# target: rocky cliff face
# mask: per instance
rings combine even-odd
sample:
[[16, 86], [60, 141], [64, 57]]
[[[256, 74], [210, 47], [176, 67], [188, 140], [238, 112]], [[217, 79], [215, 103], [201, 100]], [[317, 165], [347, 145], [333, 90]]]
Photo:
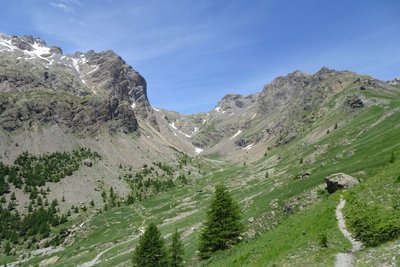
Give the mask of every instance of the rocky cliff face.
[[110, 129], [111, 133], [120, 129], [126, 132], [134, 132], [138, 130], [137, 119], [147, 120], [151, 124], [157, 128], [157, 124], [147, 97], [146, 80], [114, 52], [110, 51], [98, 53], [91, 51], [84, 53], [78, 52], [72, 55], [64, 55], [59, 47], [48, 47], [43, 40], [29, 36], [19, 37], [14, 36], [0, 35], [0, 106], [0, 127], [8, 131], [28, 128], [35, 124], [46, 125], [55, 123], [64, 126], [67, 131], [95, 134], [100, 128]]

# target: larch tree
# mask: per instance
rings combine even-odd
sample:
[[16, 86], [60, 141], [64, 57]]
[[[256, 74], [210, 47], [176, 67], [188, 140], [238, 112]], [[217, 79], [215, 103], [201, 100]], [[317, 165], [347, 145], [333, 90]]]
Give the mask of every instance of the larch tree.
[[164, 241], [162, 237], [160, 232], [157, 227], [154, 223], [150, 223], [143, 235], [142, 235], [136, 248], [134, 253], [133, 262], [134, 266], [147, 267], [163, 267], [167, 266], [167, 257], [164, 245]]
[[220, 184], [215, 187], [215, 194], [212, 200], [207, 214], [207, 218], [201, 233], [199, 245], [199, 257], [202, 259], [208, 259], [215, 251], [224, 250], [239, 242], [240, 240], [240, 236], [244, 228], [241, 222], [241, 213], [237, 204], [232, 197], [231, 194], [225, 186]]
[[170, 249], [170, 253], [169, 266], [172, 267], [182, 267], [184, 266], [184, 262], [183, 258], [184, 254], [184, 246], [183, 246], [179, 232], [176, 230], [172, 237], [172, 241]]

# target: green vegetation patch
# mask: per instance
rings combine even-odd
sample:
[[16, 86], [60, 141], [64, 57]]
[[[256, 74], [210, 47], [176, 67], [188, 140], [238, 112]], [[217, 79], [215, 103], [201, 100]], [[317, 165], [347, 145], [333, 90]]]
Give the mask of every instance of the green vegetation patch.
[[345, 213], [348, 225], [357, 238], [363, 242], [367, 247], [371, 247], [379, 245], [387, 241], [400, 237], [400, 197], [398, 193], [400, 186], [398, 179], [400, 175], [400, 165], [397, 161], [388, 164], [386, 168], [375, 176], [368, 180], [361, 186], [346, 194], [346, 198], [348, 203], [345, 208]]
[[97, 152], [93, 152], [87, 148], [81, 148], [70, 152], [57, 152], [45, 154], [41, 156], [37, 156], [29, 153], [27, 151], [18, 156], [13, 166], [8, 166], [0, 162], [0, 195], [4, 193], [8, 190], [8, 186], [7, 181], [16, 187], [21, 189], [24, 184], [30, 187], [43, 186], [47, 182], [58, 182], [64, 177], [72, 175], [74, 171], [78, 170], [83, 159], [90, 159], [97, 160], [101, 158]]

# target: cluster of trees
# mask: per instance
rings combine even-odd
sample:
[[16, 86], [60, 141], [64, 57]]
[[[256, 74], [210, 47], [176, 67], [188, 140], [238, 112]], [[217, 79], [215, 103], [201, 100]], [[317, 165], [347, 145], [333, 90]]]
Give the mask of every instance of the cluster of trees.
[[154, 223], [150, 223], [145, 232], [140, 239], [138, 245], [135, 250], [133, 261], [134, 266], [147, 267], [163, 267], [167, 266], [174, 267], [180, 267], [184, 266], [183, 255], [184, 257], [184, 250], [183, 245], [181, 241], [179, 231], [178, 233], [177, 229], [172, 237], [172, 241], [169, 249], [167, 250], [165, 247], [165, 243], [162, 237], [160, 232], [157, 227]]
[[136, 201], [140, 201], [154, 195], [159, 194], [157, 193], [168, 191], [177, 186], [177, 184], [188, 184], [188, 179], [185, 174], [181, 174], [174, 180], [175, 175], [176, 171], [174, 167], [170, 166], [165, 163], [157, 162], [153, 162], [153, 166], [144, 165], [142, 169], [136, 172], [132, 173], [126, 173], [123, 177], [130, 185], [133, 193], [128, 196], [127, 203], [131, 204]]
[[[227, 249], [236, 244], [240, 241], [240, 236], [244, 229], [241, 219], [241, 214], [238, 206], [225, 186], [218, 184], [215, 188], [215, 195], [211, 201], [209, 209], [207, 213], [207, 218], [200, 236], [199, 249], [199, 255], [200, 259], [206, 259], [210, 257], [217, 251]], [[134, 253], [133, 262], [135, 266], [183, 266], [183, 261], [184, 249], [177, 230], [173, 236], [169, 254], [167, 254], [164, 246], [164, 242], [156, 225], [151, 223], [146, 230], [142, 237], [141, 237]]]
[[[26, 214], [22, 216], [16, 211], [9, 208], [4, 208], [0, 204], [0, 240], [6, 241], [8, 247], [19, 244], [22, 242], [27, 241], [30, 237], [30, 245], [41, 239], [49, 236], [51, 228], [67, 222], [67, 217], [64, 215], [58, 216], [56, 207], [58, 202], [53, 201], [52, 204], [47, 207], [41, 206], [30, 211]], [[8, 249], [4, 251], [8, 255], [11, 250]]]
[[51, 189], [37, 188], [48, 182], [57, 182], [62, 178], [71, 174], [78, 169], [83, 159], [91, 159], [95, 160], [100, 159], [100, 155], [86, 148], [82, 148], [69, 152], [57, 152], [36, 156], [29, 153], [25, 152], [18, 156], [13, 165], [9, 166], [0, 162], [0, 196], [9, 192], [9, 182], [18, 188], [22, 188], [29, 196], [30, 201], [26, 215], [22, 215], [14, 208], [17, 204], [16, 200], [15, 193], [11, 193], [10, 200], [7, 205], [5, 196], [0, 197], [0, 240], [4, 241], [2, 245], [3, 251], [8, 255], [11, 251], [13, 246], [27, 242], [31, 245], [42, 238], [49, 236], [52, 227], [65, 223], [67, 220], [67, 215], [60, 215], [57, 209], [58, 203], [56, 199], [50, 203], [46, 196]]
[[[121, 203], [120, 199], [119, 199], [117, 194], [114, 192], [114, 188], [112, 187], [111, 186], [108, 195], [104, 190], [101, 195], [103, 199], [104, 204], [105, 202], [104, 210], [108, 210], [110, 208], [116, 207], [116, 206], [120, 207]], [[94, 206], [94, 202], [92, 201], [90, 205], [93, 206]]]
[[158, 194], [158, 193], [167, 191], [175, 187], [175, 183], [172, 179], [162, 180], [155, 178], [148, 178], [142, 179], [134, 176], [133, 178], [127, 180], [130, 185], [132, 192], [128, 197], [129, 205], [136, 201], [140, 201], [154, 195]]
[[162, 170], [168, 175], [172, 175], [174, 171], [173, 167], [168, 165], [165, 163], [158, 162], [154, 162], [153, 164], [158, 167]]
[[29, 187], [43, 186], [47, 182], [57, 182], [64, 177], [72, 175], [74, 171], [78, 170], [81, 162], [84, 159], [100, 159], [100, 155], [96, 152], [92, 152], [89, 148], [82, 148], [68, 152], [58, 152], [46, 154], [39, 156], [31, 154], [26, 151], [19, 155], [15, 161], [13, 166], [8, 166], [0, 162], [0, 195], [6, 193], [9, 187], [7, 182], [14, 184], [15, 187], [20, 188], [25, 184]]
[[6, 180], [6, 178], [9, 174], [9, 167], [5, 165], [1, 162], [0, 163], [0, 195], [2, 195], [7, 192], [9, 191], [9, 186]]
[[9, 188], [9, 184], [6, 182], [13, 183], [16, 187], [21, 188], [22, 184], [22, 180], [18, 175], [19, 168], [15, 166], [9, 166], [4, 164], [0, 162], [0, 188], [2, 188], [2, 190], [0, 190], [0, 195], [1, 195], [8, 192]]

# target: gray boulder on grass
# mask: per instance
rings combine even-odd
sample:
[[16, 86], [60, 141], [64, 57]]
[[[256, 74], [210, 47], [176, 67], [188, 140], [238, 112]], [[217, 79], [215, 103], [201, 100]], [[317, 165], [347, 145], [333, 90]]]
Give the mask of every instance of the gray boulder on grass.
[[329, 176], [325, 178], [326, 186], [327, 191], [331, 194], [335, 192], [340, 189], [347, 189], [356, 186], [359, 182], [357, 179], [349, 175], [342, 173], [338, 173]]

